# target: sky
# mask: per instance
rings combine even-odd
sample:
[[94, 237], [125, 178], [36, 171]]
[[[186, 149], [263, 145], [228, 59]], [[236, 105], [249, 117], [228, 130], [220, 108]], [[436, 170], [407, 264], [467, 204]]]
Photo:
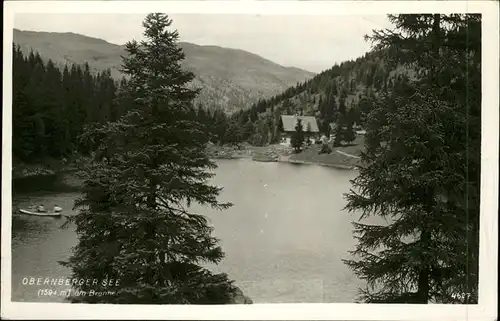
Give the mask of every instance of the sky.
[[[387, 16], [379, 15], [364, 16], [306, 15], [299, 16], [287, 15], [223, 14], [173, 14], [168, 16], [173, 20], [172, 28], [177, 29], [182, 41], [203, 45], [214, 45], [248, 51], [284, 66], [292, 66], [315, 72], [319, 72], [341, 62], [359, 57], [370, 50], [371, 44], [364, 40], [364, 35], [371, 34], [373, 29], [391, 28]], [[114, 44], [123, 44], [132, 39], [142, 40], [144, 14], [16, 14], [13, 27], [23, 30], [55, 32], [72, 32], [103, 39]]]

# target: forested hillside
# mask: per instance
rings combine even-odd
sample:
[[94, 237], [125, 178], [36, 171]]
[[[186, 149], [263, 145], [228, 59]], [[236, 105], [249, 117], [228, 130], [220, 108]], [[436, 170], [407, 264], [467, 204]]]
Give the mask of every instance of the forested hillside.
[[90, 73], [88, 65], [83, 68], [75, 65], [67, 65], [62, 71], [50, 60], [45, 64], [38, 53], [32, 52], [26, 57], [16, 45], [13, 56], [13, 156], [14, 160], [36, 162], [48, 157], [58, 158], [67, 157], [79, 152], [85, 153], [91, 151], [91, 146], [81, 143], [77, 139], [85, 125], [90, 122], [100, 122], [117, 119], [121, 112], [121, 105], [114, 100], [119, 94], [120, 85], [111, 78], [109, 71], [100, 72], [94, 75]]
[[[94, 150], [96, 142], [81, 140], [79, 137], [83, 132], [85, 126], [118, 120], [129, 108], [131, 102], [127, 92], [127, 82], [124, 77], [120, 82], [112, 78], [110, 69], [100, 72], [92, 73], [88, 64], [82, 66], [74, 64], [59, 68], [49, 59], [46, 64], [38, 52], [32, 52], [25, 56], [19, 46], [14, 46], [13, 59], [13, 106], [12, 111], [13, 123], [13, 166], [22, 163], [47, 163], [53, 160], [69, 159], [78, 155], [87, 155]], [[194, 112], [194, 116], [199, 118], [205, 124], [216, 124], [207, 129], [210, 134], [216, 134], [218, 124], [226, 124], [227, 117], [222, 109], [210, 109], [198, 104]]]
[[[49, 59], [47, 61], [37, 52], [32, 52], [26, 55], [19, 45], [14, 47], [13, 146], [14, 161], [37, 163], [49, 158], [61, 159], [76, 154], [86, 154], [92, 150], [92, 142], [81, 142], [78, 138], [86, 124], [101, 123], [118, 119], [124, 112], [129, 104], [125, 93], [126, 79], [117, 80], [113, 77], [111, 69], [96, 71], [88, 64], [67, 64], [63, 69]], [[320, 131], [327, 135], [332, 134], [330, 124], [339, 124], [350, 127], [355, 123], [362, 126], [366, 123], [366, 115], [371, 109], [373, 99], [382, 91], [400, 84], [408, 77], [414, 77], [415, 73], [407, 67], [391, 69], [385, 61], [386, 51], [373, 51], [358, 59], [334, 66], [311, 79], [289, 88], [282, 93], [269, 99], [262, 99], [248, 108], [240, 111], [228, 117], [224, 109], [204, 104], [199, 101], [195, 104], [199, 120], [209, 129], [213, 143], [223, 144], [246, 141], [259, 146], [278, 142], [280, 129], [280, 114], [297, 114], [317, 116]]]
[[409, 79], [415, 78], [417, 71], [407, 66], [392, 66], [387, 61], [387, 50], [377, 50], [368, 53], [358, 59], [341, 63], [319, 74], [313, 78], [288, 89], [281, 94], [268, 99], [261, 100], [248, 109], [235, 113], [232, 120], [242, 128], [241, 138], [257, 145], [263, 145], [277, 142], [279, 138], [279, 120], [281, 114], [298, 114], [317, 117], [320, 131], [328, 137], [331, 133], [332, 124], [339, 124], [345, 126], [356, 124], [362, 126], [366, 124], [366, 116], [372, 108], [373, 99], [381, 92], [394, 88]]
[[[241, 50], [212, 46], [203, 46], [185, 42], [179, 42], [179, 46], [184, 50], [185, 58], [182, 62], [182, 66], [196, 75], [190, 85], [201, 90], [195, 101], [213, 109], [221, 108], [229, 113], [247, 107], [260, 98], [267, 98], [280, 93], [287, 88], [314, 76], [314, 73], [296, 68], [282, 66], [257, 55]], [[121, 56], [126, 53], [125, 46], [110, 43], [104, 40], [73, 33], [38, 32], [14, 30], [14, 41], [26, 55], [32, 50], [40, 53], [41, 57], [45, 62], [51, 59], [55, 65], [60, 66], [75, 64], [79, 65], [90, 64], [90, 72], [101, 72], [109, 69], [112, 77], [119, 80], [125, 75], [121, 70]]]

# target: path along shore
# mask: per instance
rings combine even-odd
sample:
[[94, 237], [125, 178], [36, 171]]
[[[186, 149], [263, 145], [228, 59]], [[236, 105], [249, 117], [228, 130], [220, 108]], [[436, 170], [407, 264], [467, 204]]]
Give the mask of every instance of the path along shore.
[[220, 146], [210, 145], [207, 149], [211, 158], [216, 159], [250, 159], [261, 162], [284, 162], [298, 164], [318, 165], [323, 166], [345, 169], [353, 169], [360, 161], [360, 153], [364, 145], [362, 138], [356, 140], [353, 144], [346, 146], [336, 147], [332, 149], [331, 153], [318, 154], [322, 145], [314, 145], [307, 146], [299, 153], [294, 153], [290, 147], [278, 144], [276, 144], [260, 147], [254, 146], [247, 144], [242, 144], [238, 147], [234, 146]]

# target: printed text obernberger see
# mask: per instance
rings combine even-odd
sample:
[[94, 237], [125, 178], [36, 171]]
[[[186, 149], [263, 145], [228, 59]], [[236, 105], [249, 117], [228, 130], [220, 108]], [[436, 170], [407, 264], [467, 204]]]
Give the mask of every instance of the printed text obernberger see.
[[110, 287], [119, 286], [119, 280], [115, 279], [102, 279], [102, 280], [90, 278], [89, 279], [79, 278], [46, 278], [40, 277], [36, 278], [32, 277], [24, 277], [21, 281], [23, 285], [44, 285], [63, 286], [63, 285], [67, 286], [78, 285], [82, 286], [83, 285], [89, 286], [96, 285], [106, 286]]

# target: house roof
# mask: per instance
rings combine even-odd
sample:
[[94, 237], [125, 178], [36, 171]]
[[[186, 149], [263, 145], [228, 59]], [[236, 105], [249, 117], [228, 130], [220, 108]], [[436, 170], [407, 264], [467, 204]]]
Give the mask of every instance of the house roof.
[[286, 115], [282, 115], [281, 118], [283, 126], [283, 130], [286, 132], [293, 132], [295, 131], [295, 127], [298, 119], [301, 119], [302, 123], [303, 131], [307, 131], [307, 125], [310, 124], [310, 131], [314, 133], [320, 132], [319, 131], [319, 130], [316, 119], [314, 116], [302, 116]]

